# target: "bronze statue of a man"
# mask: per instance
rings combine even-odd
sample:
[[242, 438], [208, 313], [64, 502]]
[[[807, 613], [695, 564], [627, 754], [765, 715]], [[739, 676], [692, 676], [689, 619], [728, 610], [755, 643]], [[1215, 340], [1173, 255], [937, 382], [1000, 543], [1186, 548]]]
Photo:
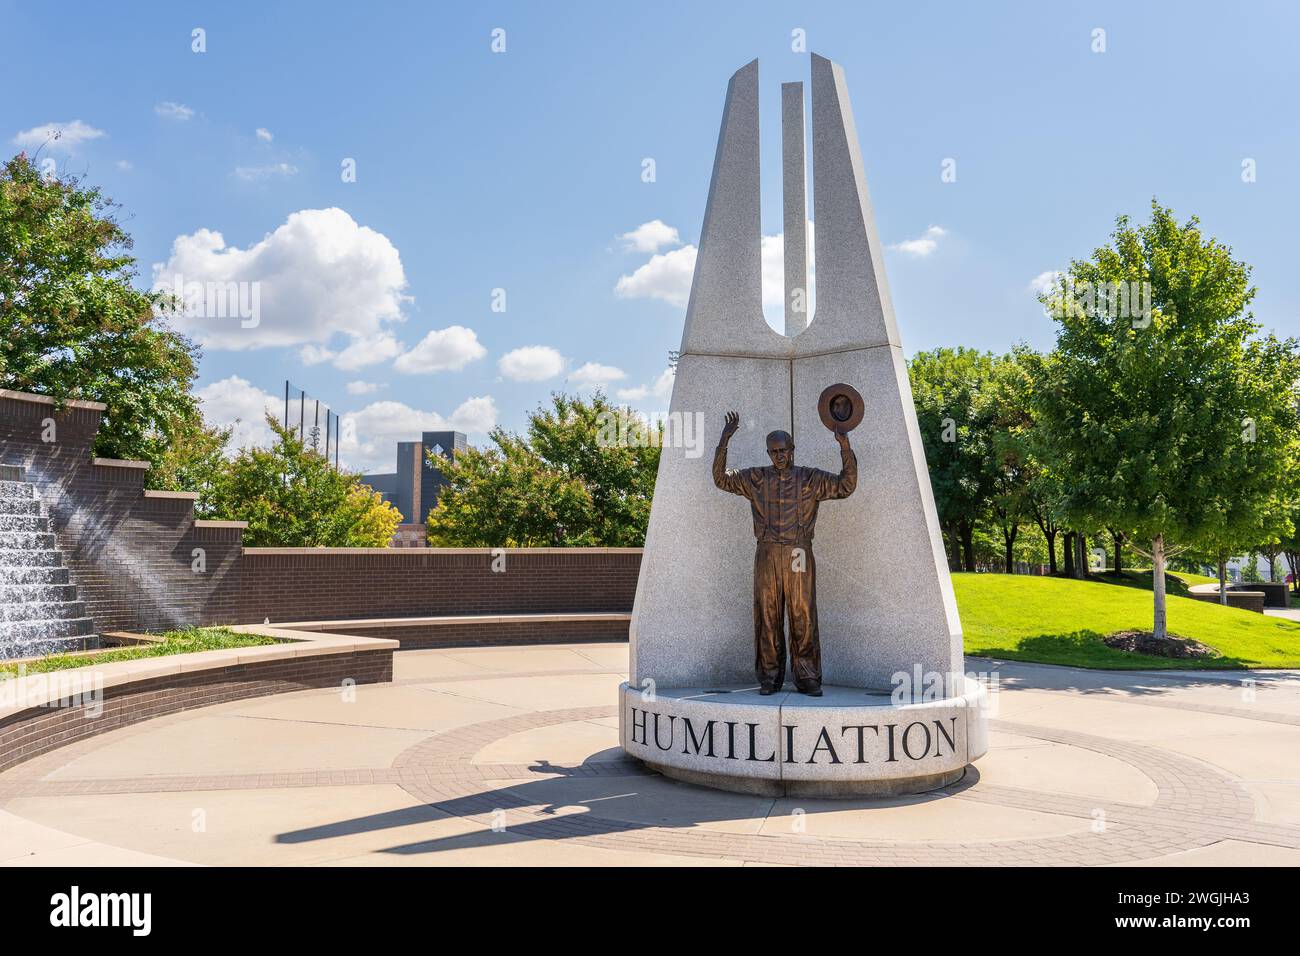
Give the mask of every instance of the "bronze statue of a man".
[[841, 450], [842, 468], [838, 475], [810, 467], [796, 467], [792, 461], [795, 447], [791, 434], [776, 430], [767, 435], [767, 450], [773, 465], [727, 471], [727, 445], [739, 426], [738, 414], [729, 411], [713, 461], [713, 479], [718, 489], [748, 498], [751, 504], [756, 540], [753, 593], [756, 669], [761, 695], [778, 692], [784, 682], [786, 653], [785, 618], [789, 614], [791, 671], [798, 692], [821, 697], [821, 665], [816, 603], [815, 568], [812, 545], [819, 501], [849, 497], [857, 485], [857, 463], [844, 429], [837, 427], [834, 433]]

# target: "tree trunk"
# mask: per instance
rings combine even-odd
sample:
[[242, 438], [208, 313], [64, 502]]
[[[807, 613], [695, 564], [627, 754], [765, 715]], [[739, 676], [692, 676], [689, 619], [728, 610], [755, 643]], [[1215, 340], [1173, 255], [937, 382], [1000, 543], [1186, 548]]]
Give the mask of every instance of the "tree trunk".
[[1086, 535], [1082, 532], [1078, 532], [1076, 536], [1075, 547], [1075, 567], [1074, 571], [1076, 579], [1086, 580], [1088, 576], [1089, 566], [1087, 556], [1087, 540]]
[[1057, 564], [1055, 544], [1055, 540], [1058, 533], [1054, 530], [1049, 534], [1045, 532], [1049, 559], [1049, 573], [1055, 575], [1057, 571]]
[[1064, 574], [1068, 577], [1074, 577], [1074, 547], [1075, 533], [1071, 531], [1064, 534], [1063, 539]]
[[1123, 537], [1122, 533], [1113, 533], [1112, 534], [1114, 549], [1114, 573], [1116, 577], [1122, 577], [1122, 555]]
[[1167, 635], [1164, 540], [1163, 535], [1157, 535], [1152, 542], [1153, 583], [1154, 609], [1153, 631], [1156, 639], [1164, 639]]
[[1008, 575], [1014, 573], [1014, 561], [1013, 552], [1014, 542], [1018, 533], [1018, 527], [1011, 529], [1009, 535], [1004, 529], [1005, 559], [1005, 571]]
[[949, 559], [950, 570], [959, 572], [963, 569], [958, 528], [956, 523], [952, 523], [947, 530], [947, 542], [949, 550], [948, 560]]
[[967, 521], [961, 528], [961, 540], [966, 571], [971, 573], [975, 572], [975, 564], [973, 550], [973, 525]]
[[1219, 596], [1218, 600], [1220, 604], [1225, 606], [1228, 604], [1226, 582], [1227, 573], [1226, 568], [1226, 560], [1220, 557], [1217, 564], [1219, 587]]

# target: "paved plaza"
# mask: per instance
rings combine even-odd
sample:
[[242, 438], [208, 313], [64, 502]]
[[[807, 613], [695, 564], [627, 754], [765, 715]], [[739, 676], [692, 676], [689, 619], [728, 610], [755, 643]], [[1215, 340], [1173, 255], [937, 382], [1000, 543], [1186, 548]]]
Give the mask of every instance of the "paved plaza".
[[318, 690], [211, 706], [135, 725], [63, 748], [0, 775], [0, 860], [9, 865], [253, 864], [258, 865], [555, 865], [987, 864], [1300, 865], [1300, 672], [1233, 673], [1113, 673], [969, 659], [968, 669], [999, 673], [989, 753], [955, 786], [923, 796], [839, 801], [748, 796], [701, 789], [645, 772], [619, 750], [614, 702], [629, 661], [625, 643], [416, 650], [396, 654], [394, 683], [354, 687], [352, 700], [338, 690]]

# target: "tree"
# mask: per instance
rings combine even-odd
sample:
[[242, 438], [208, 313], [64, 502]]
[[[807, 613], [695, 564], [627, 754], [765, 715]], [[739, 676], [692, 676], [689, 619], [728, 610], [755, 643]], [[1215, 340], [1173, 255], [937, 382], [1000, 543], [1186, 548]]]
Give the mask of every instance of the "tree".
[[[1292, 591], [1300, 595], [1300, 500], [1294, 499], [1290, 503], [1288, 516], [1292, 527], [1292, 532], [1283, 538], [1283, 553], [1286, 559], [1292, 578]], [[1300, 471], [1300, 462], [1293, 470]]]
[[995, 360], [991, 354], [964, 348], [943, 348], [915, 354], [909, 363], [909, 376], [941, 528], [948, 538], [951, 566], [973, 572], [977, 568], [974, 541], [977, 524], [988, 514], [994, 492], [987, 395], [993, 383]]
[[[101, 457], [146, 460], [160, 473], [181, 474], [182, 468], [163, 468], [170, 446], [196, 440], [204, 425], [191, 387], [196, 375], [197, 347], [162, 322], [171, 302], [158, 294], [138, 291], [131, 283], [136, 276], [131, 239], [115, 218], [117, 207], [96, 188], [85, 187], [77, 178], [45, 178], [23, 152], [0, 167], [0, 387], [38, 393], [60, 400], [87, 399], [107, 404], [94, 452]], [[145, 478], [154, 487], [155, 474]]]
[[589, 400], [557, 393], [529, 414], [526, 436], [516, 436], [499, 427], [489, 434], [495, 448], [468, 450], [451, 463], [440, 459], [438, 465], [447, 482], [427, 520], [429, 542], [434, 545], [493, 547], [516, 546], [641, 546], [644, 542], [659, 460], [662, 429], [643, 420], [628, 408], [611, 404], [599, 391]]
[[1051, 379], [1033, 392], [1055, 472], [1068, 476], [1062, 507], [1074, 526], [1131, 528], [1131, 547], [1153, 560], [1153, 632], [1166, 637], [1165, 563], [1168, 556], [1222, 530], [1234, 496], [1257, 508], [1291, 480], [1285, 472], [1296, 445], [1297, 342], [1258, 335], [1259, 327], [1247, 309], [1254, 294], [1247, 264], [1233, 259], [1230, 248], [1202, 235], [1196, 218], [1179, 225], [1172, 212], [1153, 201], [1151, 222], [1135, 227], [1119, 216], [1110, 244], [1097, 249], [1089, 261], [1076, 260], [1044, 302], [1059, 325], [1056, 357], [1049, 366]]
[[1033, 513], [1033, 482], [1038, 466], [1033, 457], [1034, 424], [1028, 400], [1031, 389], [1028, 367], [1021, 365], [1019, 351], [994, 360], [989, 383], [981, 401], [977, 419], [983, 423], [989, 455], [985, 465], [989, 470], [990, 503], [1003, 539], [1005, 573], [1014, 573], [1015, 545], [1021, 526]]
[[359, 474], [337, 470], [319, 453], [310, 448], [293, 432], [268, 414], [265, 419], [277, 438], [272, 448], [244, 447], [226, 468], [217, 471], [208, 494], [213, 513], [225, 519], [248, 521], [243, 543], [248, 546], [297, 547], [388, 547], [402, 517], [398, 511], [362, 482]]
[[149, 484], [151, 488], [160, 490], [200, 492], [200, 497], [196, 503], [196, 514], [207, 518], [214, 513], [210, 496], [221, 472], [228, 467], [225, 452], [232, 432], [232, 428], [218, 428], [200, 425], [184, 430], [173, 438], [160, 463], [149, 471]]

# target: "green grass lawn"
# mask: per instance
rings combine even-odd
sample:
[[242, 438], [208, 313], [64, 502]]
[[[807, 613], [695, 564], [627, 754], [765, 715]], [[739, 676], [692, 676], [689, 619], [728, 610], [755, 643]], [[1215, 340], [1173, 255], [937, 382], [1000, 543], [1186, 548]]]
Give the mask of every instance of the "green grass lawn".
[[[238, 633], [225, 628], [208, 628], [192, 628], [163, 633], [160, 642], [113, 649], [90, 655], [54, 654], [22, 665], [24, 674], [34, 674], [99, 664], [181, 654], [279, 643], [275, 638]], [[16, 676], [18, 671], [16, 666], [0, 662], [0, 680]]]
[[[1300, 668], [1300, 623], [1199, 601], [1169, 593], [1168, 600], [1168, 626], [1171, 633], [1205, 643], [1223, 654], [1218, 659], [1174, 660], [1115, 650], [1101, 643], [1104, 636], [1122, 630], [1151, 630], [1153, 612], [1149, 569], [1144, 590], [1140, 572], [1132, 572], [1134, 579], [1118, 581], [1094, 574], [1090, 580], [999, 574], [953, 574], [953, 580], [968, 654], [1006, 659], [1111, 669], [1185, 669]], [[1190, 583], [1201, 583], [1193, 574]]]

